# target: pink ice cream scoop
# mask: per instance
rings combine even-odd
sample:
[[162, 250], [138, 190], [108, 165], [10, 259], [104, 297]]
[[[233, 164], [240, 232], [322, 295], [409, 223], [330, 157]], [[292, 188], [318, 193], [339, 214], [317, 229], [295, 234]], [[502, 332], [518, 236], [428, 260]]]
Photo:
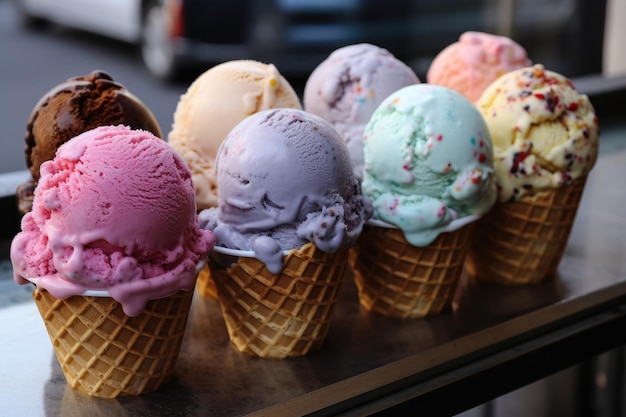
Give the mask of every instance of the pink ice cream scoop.
[[427, 73], [427, 83], [444, 86], [459, 92], [471, 101], [476, 102], [488, 85], [502, 75], [511, 71], [531, 65], [525, 49], [510, 38], [480, 32], [470, 31], [462, 34], [457, 42], [451, 44], [442, 50], [433, 60]]
[[189, 169], [169, 145], [149, 132], [118, 125], [99, 127], [81, 134], [62, 145], [53, 160], [44, 162], [41, 167], [41, 176], [35, 194], [32, 211], [22, 218], [22, 230], [11, 243], [11, 257], [16, 282], [23, 284], [31, 281], [60, 299], [96, 291], [105, 291], [122, 305], [128, 317], [139, 314], [150, 299], [166, 297], [181, 290], [192, 290], [195, 284], [197, 264], [216, 243], [213, 233], [198, 228], [194, 190]]
[[346, 143], [357, 177], [363, 177], [363, 148], [362, 137], [365, 126], [380, 103], [388, 96], [403, 87], [421, 82], [412, 69], [385, 49], [371, 44], [363, 43], [342, 47], [331, 53], [326, 60], [319, 64], [306, 81], [303, 97], [303, 106], [306, 111], [320, 116], [332, 125], [340, 134]]

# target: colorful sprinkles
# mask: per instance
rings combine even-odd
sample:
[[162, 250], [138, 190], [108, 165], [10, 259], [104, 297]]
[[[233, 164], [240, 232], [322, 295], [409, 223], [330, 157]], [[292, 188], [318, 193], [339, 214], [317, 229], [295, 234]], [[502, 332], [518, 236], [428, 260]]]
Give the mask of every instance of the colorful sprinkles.
[[490, 86], [477, 105], [485, 117], [494, 143], [496, 167], [496, 179], [500, 201], [511, 201], [529, 193], [559, 186], [576, 178], [587, 175], [597, 159], [599, 132], [598, 121], [588, 97], [579, 93], [569, 79], [559, 74], [545, 69], [542, 64], [532, 66], [505, 74]]

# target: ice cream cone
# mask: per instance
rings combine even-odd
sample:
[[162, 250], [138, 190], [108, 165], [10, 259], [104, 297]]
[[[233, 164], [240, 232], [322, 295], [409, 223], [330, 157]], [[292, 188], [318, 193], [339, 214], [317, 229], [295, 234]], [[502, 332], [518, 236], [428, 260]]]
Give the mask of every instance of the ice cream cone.
[[205, 265], [201, 270], [198, 276], [196, 284], [196, 288], [199, 294], [207, 298], [217, 298], [217, 289], [211, 275], [208, 265]]
[[566, 246], [575, 218], [587, 177], [582, 177], [565, 186], [531, 195], [522, 196], [517, 202], [496, 204], [491, 211], [478, 221], [471, 249], [467, 259], [467, 272], [480, 280], [504, 284], [535, 284], [555, 275]]
[[33, 297], [43, 319], [61, 368], [70, 386], [91, 396], [110, 398], [126, 395], [136, 395], [152, 392], [168, 381], [172, 376], [183, 338], [194, 291], [180, 291], [172, 296], [150, 301], [143, 312], [132, 318], [124, 314], [121, 304], [109, 297], [73, 296], [64, 300], [53, 297], [48, 291], [37, 288], [33, 292]]
[[298, 250], [292, 250], [285, 257], [283, 270], [279, 275], [269, 272], [264, 263], [253, 257], [239, 257], [237, 262], [224, 269], [219, 267], [213, 260], [208, 263], [217, 288], [219, 300], [231, 342], [239, 351], [266, 358], [281, 358], [304, 355], [321, 347], [328, 332], [347, 264], [348, 247], [342, 247], [335, 253], [323, 252], [312, 243], [308, 243]]
[[430, 245], [423, 247], [413, 246], [407, 242], [401, 229], [367, 225], [350, 254], [350, 259], [361, 305], [367, 310], [391, 317], [402, 318], [417, 318], [437, 314], [450, 306], [459, 280], [475, 222], [471, 222], [455, 230], [441, 233]]

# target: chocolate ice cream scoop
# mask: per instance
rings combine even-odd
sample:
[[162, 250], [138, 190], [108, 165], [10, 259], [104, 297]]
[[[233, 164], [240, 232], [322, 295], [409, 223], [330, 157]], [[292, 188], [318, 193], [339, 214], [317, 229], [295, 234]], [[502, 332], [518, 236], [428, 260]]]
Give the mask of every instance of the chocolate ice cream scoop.
[[110, 75], [103, 71], [96, 70], [88, 75], [71, 78], [48, 91], [35, 106], [29, 118], [25, 138], [26, 143], [25, 150], [26, 164], [33, 178], [19, 187], [17, 194], [19, 210], [23, 213], [30, 211], [32, 200], [32, 193], [40, 175], [39, 171], [42, 163], [53, 158], [59, 146], [81, 133], [103, 125], [126, 125], [134, 129], [146, 130], [161, 138], [162, 133], [158, 123], [148, 107], [122, 85], [114, 81]]

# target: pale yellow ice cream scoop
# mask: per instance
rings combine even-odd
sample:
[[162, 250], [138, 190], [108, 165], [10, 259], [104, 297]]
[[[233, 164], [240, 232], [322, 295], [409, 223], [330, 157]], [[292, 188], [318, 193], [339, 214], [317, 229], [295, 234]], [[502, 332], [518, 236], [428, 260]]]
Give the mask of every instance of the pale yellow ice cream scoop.
[[578, 92], [570, 79], [562, 75], [545, 69], [543, 65], [539, 64], [510, 72], [497, 79], [486, 89], [476, 104], [486, 121], [490, 132], [494, 148], [494, 160], [499, 202], [514, 201], [525, 195], [556, 188], [587, 175], [597, 161], [599, 138], [599, 125], [594, 109], [587, 96]]
[[168, 136], [168, 142], [182, 157], [191, 169], [193, 182], [196, 189], [196, 202], [199, 210], [215, 206], [217, 202], [217, 188], [214, 164], [217, 152], [224, 138], [236, 124], [248, 116], [260, 111], [273, 108], [301, 108], [299, 97], [287, 80], [282, 76], [274, 65], [250, 60], [236, 60], [223, 63], [208, 69], [195, 80], [180, 98], [175, 111], [172, 129]]

